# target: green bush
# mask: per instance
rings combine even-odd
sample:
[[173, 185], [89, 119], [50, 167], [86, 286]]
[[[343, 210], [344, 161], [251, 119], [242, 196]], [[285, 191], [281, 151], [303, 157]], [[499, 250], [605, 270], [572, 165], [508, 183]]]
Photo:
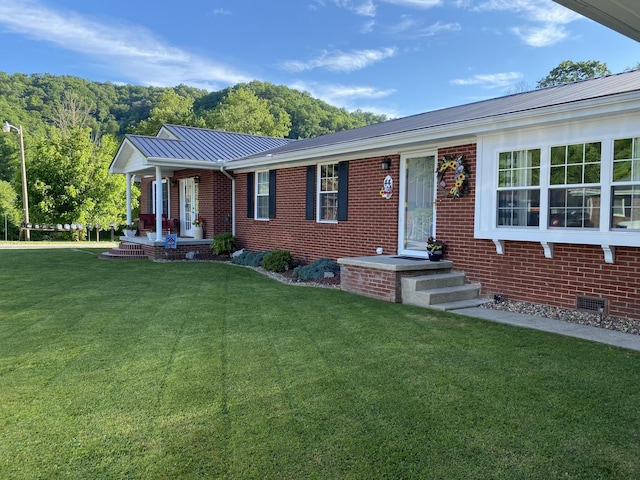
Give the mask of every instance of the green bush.
[[288, 251], [276, 249], [265, 254], [262, 263], [264, 269], [275, 272], [283, 272], [291, 268], [295, 267], [295, 262], [290, 252]]
[[320, 258], [313, 263], [313, 264], [296, 267], [293, 272], [293, 281], [307, 281], [320, 279], [324, 278], [326, 272], [330, 272], [337, 275], [340, 271], [340, 266], [333, 260], [326, 258]]
[[233, 252], [237, 247], [237, 238], [232, 234], [228, 232], [224, 232], [214, 236], [211, 246], [212, 251], [217, 255], [224, 254], [229, 254]]
[[258, 267], [262, 266], [262, 262], [265, 255], [269, 251], [260, 252], [256, 252], [244, 251], [243, 253], [232, 259], [232, 263], [234, 264], [253, 267]]

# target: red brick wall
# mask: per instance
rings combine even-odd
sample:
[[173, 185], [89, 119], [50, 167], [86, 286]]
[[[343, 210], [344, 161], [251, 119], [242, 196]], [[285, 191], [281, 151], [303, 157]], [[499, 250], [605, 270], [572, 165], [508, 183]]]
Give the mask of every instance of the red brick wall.
[[[314, 220], [305, 220], [305, 197], [306, 167], [297, 167], [278, 170], [276, 186], [276, 218], [268, 221], [258, 221], [248, 218], [246, 208], [247, 174], [237, 175], [237, 215], [236, 234], [242, 247], [254, 251], [260, 251], [277, 248], [289, 250], [298, 259], [310, 261], [323, 257], [333, 258], [374, 255], [377, 247], [382, 247], [385, 253], [395, 253], [397, 248], [398, 214], [399, 157], [392, 157], [391, 170], [383, 171], [380, 166], [383, 156], [349, 161], [348, 221], [333, 224], [318, 223]], [[379, 196], [387, 173], [394, 179], [394, 193], [390, 200]]]
[[[180, 193], [179, 180], [184, 178], [201, 177], [198, 185], [199, 193], [199, 213], [205, 220], [205, 235], [209, 238], [218, 233], [231, 231], [231, 217], [232, 213], [231, 202], [231, 180], [220, 172], [189, 169], [175, 172], [174, 176], [169, 179], [176, 182], [176, 187], [170, 186], [170, 218], [180, 219]], [[148, 203], [148, 184], [154, 180], [150, 177], [142, 180], [141, 185], [141, 213], [152, 211]]]
[[[437, 202], [437, 236], [443, 239], [447, 245], [446, 259], [454, 261], [454, 268], [466, 272], [468, 281], [481, 283], [483, 295], [501, 294], [509, 299], [569, 308], [575, 308], [576, 295], [601, 296], [610, 300], [610, 315], [634, 318], [640, 318], [640, 249], [617, 247], [615, 257], [615, 264], [606, 264], [601, 246], [588, 245], [555, 244], [553, 259], [545, 258], [543, 248], [539, 242], [525, 242], [505, 241], [505, 254], [498, 256], [494, 243], [490, 240], [473, 239], [474, 220], [476, 153], [475, 144], [439, 150], [439, 156], [465, 154], [470, 168], [471, 182], [470, 195], [454, 199], [449, 197], [439, 188]], [[453, 184], [453, 175], [447, 178], [449, 184]]]

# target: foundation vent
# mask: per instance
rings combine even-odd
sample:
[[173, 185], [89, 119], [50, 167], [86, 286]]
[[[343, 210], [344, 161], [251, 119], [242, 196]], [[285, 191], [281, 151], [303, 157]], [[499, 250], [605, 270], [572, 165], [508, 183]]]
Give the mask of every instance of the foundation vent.
[[608, 299], [597, 297], [591, 297], [579, 295], [576, 298], [576, 308], [578, 311], [597, 314], [605, 318], [608, 314]]

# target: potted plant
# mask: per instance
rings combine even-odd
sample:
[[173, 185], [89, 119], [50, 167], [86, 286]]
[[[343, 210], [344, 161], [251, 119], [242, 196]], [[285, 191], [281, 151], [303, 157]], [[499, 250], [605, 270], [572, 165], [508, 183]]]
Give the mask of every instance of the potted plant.
[[125, 227], [124, 232], [125, 236], [129, 237], [133, 237], [136, 235], [137, 231], [136, 225], [134, 224], [127, 224]]
[[194, 221], [193, 220], [192, 224], [194, 227], [193, 231], [194, 235], [194, 239], [202, 239], [204, 236], [204, 231], [205, 221], [199, 214]]
[[442, 259], [444, 252], [446, 246], [444, 242], [433, 237], [429, 237], [427, 241], [426, 247], [430, 261], [438, 261]]

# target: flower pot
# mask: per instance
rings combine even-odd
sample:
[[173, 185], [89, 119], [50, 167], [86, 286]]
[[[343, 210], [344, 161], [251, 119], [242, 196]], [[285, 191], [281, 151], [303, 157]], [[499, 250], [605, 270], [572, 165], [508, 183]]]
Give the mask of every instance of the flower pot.
[[150, 241], [155, 241], [157, 237], [155, 232], [147, 232], [147, 236]]
[[125, 229], [124, 232], [125, 236], [128, 237], [134, 237], [136, 234], [136, 230]]
[[436, 250], [438, 251], [430, 251], [428, 252], [428, 256], [430, 261], [439, 261], [441, 260], [443, 256], [443, 252], [440, 250]]
[[193, 238], [196, 239], [203, 239], [204, 234], [203, 229], [203, 227], [197, 226], [193, 228]]

